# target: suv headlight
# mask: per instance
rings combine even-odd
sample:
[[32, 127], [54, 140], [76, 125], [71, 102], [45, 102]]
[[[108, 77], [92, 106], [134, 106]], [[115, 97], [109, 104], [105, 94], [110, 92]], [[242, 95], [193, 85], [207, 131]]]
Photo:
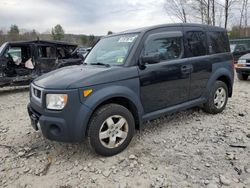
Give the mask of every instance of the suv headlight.
[[68, 95], [66, 94], [46, 94], [46, 105], [47, 109], [54, 110], [62, 110], [65, 106], [67, 103]]
[[246, 59], [239, 59], [238, 62], [240, 64], [245, 64], [246, 63]]

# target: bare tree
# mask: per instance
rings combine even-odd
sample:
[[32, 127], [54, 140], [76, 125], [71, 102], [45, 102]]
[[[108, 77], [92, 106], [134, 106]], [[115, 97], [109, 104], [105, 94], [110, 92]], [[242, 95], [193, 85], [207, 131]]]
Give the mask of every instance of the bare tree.
[[214, 27], [216, 23], [215, 20], [215, 0], [212, 0], [212, 24]]
[[243, 0], [242, 3], [242, 8], [240, 10], [240, 18], [239, 27], [242, 28], [242, 24], [244, 16], [245, 6], [246, 0]]
[[227, 28], [228, 21], [228, 17], [229, 5], [229, 1], [231, 0], [225, 0], [225, 6], [224, 10], [225, 14], [225, 20], [224, 27]]
[[166, 0], [165, 3], [165, 7], [166, 11], [172, 15], [173, 15], [181, 21], [181, 22], [186, 23], [187, 23], [187, 16], [186, 9], [187, 1], [185, 0]]
[[204, 7], [204, 2], [201, 0], [199, 2], [199, 7], [201, 18], [201, 23], [204, 23], [204, 18], [205, 14]]
[[[215, 0], [212, 0], [212, 2], [211, 4], [211, 0], [190, 0], [189, 2], [190, 6], [193, 11], [197, 12], [197, 14], [191, 15], [194, 17], [199, 19], [201, 23], [210, 24], [215, 23], [215, 13], [213, 10], [215, 10], [214, 1]], [[211, 16], [214, 17], [214, 19], [211, 18]], [[201, 16], [196, 16], [199, 15]], [[211, 13], [212, 11], [212, 15]]]
[[248, 18], [249, 20], [248, 15], [248, 9], [250, 5], [248, 4], [250, 4], [249, 1], [250, 0], [245, 0], [245, 9], [244, 7], [245, 15], [245, 36], [248, 36], [248, 28], [247, 30], [248, 24]]
[[225, 20], [224, 24], [224, 28], [228, 29], [227, 28], [228, 24], [229, 13], [230, 9], [235, 2], [237, 2], [237, 0], [225, 0], [224, 9], [224, 22]]
[[208, 0], [207, 3], [207, 24], [210, 24], [210, 0]]

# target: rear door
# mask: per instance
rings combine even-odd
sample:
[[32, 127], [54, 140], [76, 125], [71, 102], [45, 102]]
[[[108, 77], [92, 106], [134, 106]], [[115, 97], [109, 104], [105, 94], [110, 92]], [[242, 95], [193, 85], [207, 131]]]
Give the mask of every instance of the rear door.
[[42, 73], [46, 73], [55, 69], [56, 67], [57, 60], [56, 53], [56, 47], [52, 45], [38, 45], [37, 48], [37, 55], [36, 66], [39, 71], [40, 71], [41, 75]]
[[207, 43], [206, 31], [201, 27], [184, 27], [185, 39], [185, 56], [189, 63], [192, 67], [192, 71], [190, 81], [190, 89], [189, 100], [196, 99], [200, 97], [205, 89], [207, 83], [212, 70], [212, 63], [209, 58], [208, 54]]
[[0, 86], [3, 84], [5, 84], [5, 81], [6, 77], [4, 73], [4, 70], [7, 66], [8, 58], [7, 58], [3, 56], [1, 57], [0, 58]]
[[6, 57], [5, 54], [6, 50], [8, 50], [8, 44], [7, 43], [3, 44], [0, 48], [0, 83], [3, 79], [4, 75], [4, 68], [5, 70], [7, 66], [7, 62], [8, 62], [10, 58]]
[[175, 28], [177, 29], [169, 32], [154, 33], [154, 34], [148, 36], [145, 42], [142, 54], [148, 55], [151, 53], [160, 53], [161, 62], [154, 64], [146, 64], [145, 69], [139, 69], [140, 82], [141, 90], [141, 98], [144, 109], [146, 113], [148, 113], [178, 104], [182, 103], [188, 100], [190, 76], [190, 68], [189, 63], [186, 59], [182, 59], [184, 50], [183, 45], [183, 34], [180, 28]]

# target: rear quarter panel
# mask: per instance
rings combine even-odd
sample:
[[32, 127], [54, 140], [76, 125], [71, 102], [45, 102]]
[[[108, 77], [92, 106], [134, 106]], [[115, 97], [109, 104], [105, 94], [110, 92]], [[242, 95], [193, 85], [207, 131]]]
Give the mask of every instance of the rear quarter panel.
[[210, 62], [212, 62], [212, 71], [206, 87], [205, 91], [203, 95], [207, 97], [211, 88], [216, 81], [217, 80], [222, 76], [225, 76], [230, 82], [229, 94], [230, 93], [232, 93], [232, 89], [234, 80], [234, 74], [233, 61], [231, 53], [222, 53], [218, 54], [210, 55]]

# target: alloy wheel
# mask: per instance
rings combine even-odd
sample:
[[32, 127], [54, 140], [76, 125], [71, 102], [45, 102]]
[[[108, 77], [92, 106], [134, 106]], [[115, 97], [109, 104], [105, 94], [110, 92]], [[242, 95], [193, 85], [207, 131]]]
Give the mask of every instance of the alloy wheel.
[[214, 104], [217, 109], [219, 109], [223, 107], [226, 101], [226, 92], [224, 88], [223, 87], [219, 87], [216, 91], [214, 97]]
[[128, 124], [125, 118], [119, 115], [115, 115], [108, 117], [103, 123], [99, 131], [99, 138], [101, 142], [102, 145], [107, 148], [115, 148], [121, 145], [126, 139], [128, 134], [129, 128]]

